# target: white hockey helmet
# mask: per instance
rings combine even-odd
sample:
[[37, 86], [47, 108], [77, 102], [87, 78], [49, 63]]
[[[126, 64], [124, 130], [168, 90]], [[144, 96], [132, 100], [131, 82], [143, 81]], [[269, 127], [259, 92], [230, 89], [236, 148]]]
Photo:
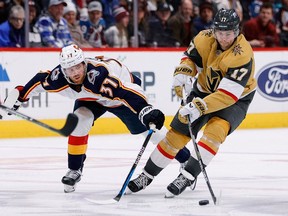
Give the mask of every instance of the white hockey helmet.
[[85, 60], [83, 52], [77, 45], [73, 44], [67, 46], [62, 48], [59, 59], [61, 67], [64, 69], [69, 68], [78, 64], [84, 61]]

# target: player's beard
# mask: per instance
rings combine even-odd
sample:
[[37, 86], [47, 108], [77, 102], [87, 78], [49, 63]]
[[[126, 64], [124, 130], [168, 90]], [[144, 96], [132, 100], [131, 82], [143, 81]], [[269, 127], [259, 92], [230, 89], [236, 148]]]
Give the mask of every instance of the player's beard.
[[71, 78], [70, 78], [73, 83], [78, 84], [82, 84], [84, 77], [84, 76], [79, 75], [81, 74], [76, 74], [78, 75], [75, 75]]

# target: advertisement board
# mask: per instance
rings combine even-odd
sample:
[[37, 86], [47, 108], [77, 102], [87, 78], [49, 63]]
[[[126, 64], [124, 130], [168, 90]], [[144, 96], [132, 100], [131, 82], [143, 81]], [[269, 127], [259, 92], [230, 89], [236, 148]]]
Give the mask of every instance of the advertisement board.
[[[179, 107], [180, 102], [171, 87], [173, 78], [174, 69], [179, 63], [183, 50], [175, 50], [163, 50], [159, 51], [153, 50], [128, 50], [114, 51], [110, 50], [106, 51], [93, 50], [85, 51], [85, 56], [90, 57], [101, 55], [112, 57], [117, 59], [126, 65], [131, 71], [142, 79], [142, 85], [149, 99], [150, 103], [163, 111], [168, 118], [166, 119], [171, 119]], [[254, 100], [249, 109], [248, 116], [260, 114], [267, 117], [266, 122], [271, 122], [275, 116], [283, 116], [281, 121], [270, 125], [278, 127], [284, 126], [288, 127], [288, 121], [287, 117], [288, 109], [288, 50], [274, 51], [255, 51], [255, 77], [257, 80], [257, 90]], [[0, 51], [0, 101], [2, 102], [10, 91], [17, 85], [23, 85], [33, 77], [38, 71], [52, 70], [58, 63], [59, 50], [20, 51]], [[40, 95], [30, 99], [28, 103], [24, 104], [20, 111], [35, 118], [42, 120], [51, 120], [64, 119], [69, 112], [72, 112], [74, 101], [56, 94], [57, 93], [41, 93]], [[15, 116], [10, 116], [9, 119], [5, 119], [0, 122], [0, 129], [6, 121], [20, 120]], [[115, 117], [107, 113], [104, 117], [108, 119]]]

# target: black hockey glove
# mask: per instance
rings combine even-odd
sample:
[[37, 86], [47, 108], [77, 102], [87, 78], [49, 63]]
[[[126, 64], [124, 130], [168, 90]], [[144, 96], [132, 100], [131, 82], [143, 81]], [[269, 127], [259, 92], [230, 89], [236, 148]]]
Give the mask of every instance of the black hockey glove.
[[143, 124], [148, 128], [146, 129], [150, 129], [150, 124], [154, 124], [158, 130], [160, 130], [164, 124], [165, 118], [164, 114], [158, 109], [154, 109], [151, 105], [148, 105], [141, 110], [139, 114], [139, 118], [142, 123]]

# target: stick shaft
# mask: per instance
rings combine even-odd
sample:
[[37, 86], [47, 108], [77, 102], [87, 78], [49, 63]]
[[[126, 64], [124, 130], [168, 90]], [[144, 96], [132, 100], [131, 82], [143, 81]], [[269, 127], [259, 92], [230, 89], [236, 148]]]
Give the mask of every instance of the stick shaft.
[[121, 189], [118, 194], [114, 199], [114, 200], [119, 201], [124, 193], [127, 186], [138, 164], [141, 158], [152, 135], [154, 131], [155, 130], [151, 129], [148, 131], [148, 135], [147, 135], [143, 144], [138, 154], [136, 159], [129, 172], [123, 184]]
[[[210, 194], [214, 203], [215, 206], [217, 201], [216, 197], [214, 193], [208, 177], [203, 161], [199, 150], [197, 142], [193, 133], [192, 130], [191, 122], [190, 117], [191, 116], [187, 115], [188, 121], [188, 125], [189, 131], [192, 141], [194, 148], [199, 164], [200, 167], [206, 183], [208, 187]], [[183, 102], [185, 106], [187, 103], [187, 95], [185, 91], [185, 86], [183, 86], [182, 90], [183, 98]]]
[[204, 178], [207, 185], [213, 201], [216, 206], [216, 201], [217, 201], [216, 197], [214, 193], [211, 185], [205, 168], [204, 165], [199, 149], [194, 135], [193, 135], [190, 121], [190, 117], [188, 115], [188, 121], [189, 119], [188, 125], [190, 134], [193, 144], [196, 154], [199, 163], [200, 169], [201, 167], [201, 171], [203, 174]]

